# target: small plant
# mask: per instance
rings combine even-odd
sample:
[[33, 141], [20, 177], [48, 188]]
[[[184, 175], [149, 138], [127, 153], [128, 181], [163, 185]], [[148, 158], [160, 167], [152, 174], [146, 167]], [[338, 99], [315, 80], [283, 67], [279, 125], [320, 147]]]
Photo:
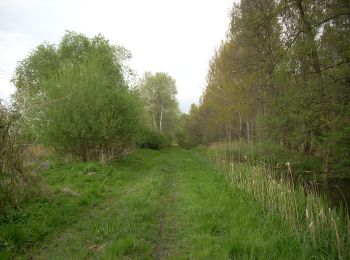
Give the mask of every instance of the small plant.
[[84, 168], [82, 172], [85, 174], [90, 174], [98, 171], [98, 167], [95, 163], [91, 162], [89, 163], [87, 163]]

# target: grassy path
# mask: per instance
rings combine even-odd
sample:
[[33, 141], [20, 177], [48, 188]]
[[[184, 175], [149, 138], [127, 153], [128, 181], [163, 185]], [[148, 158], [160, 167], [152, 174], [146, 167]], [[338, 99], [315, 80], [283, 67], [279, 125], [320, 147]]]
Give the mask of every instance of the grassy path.
[[[227, 185], [224, 179], [210, 164], [193, 152], [181, 149], [173, 148], [160, 151], [142, 150], [124, 161], [105, 167], [95, 164], [82, 164], [57, 166], [42, 175], [54, 192], [46, 199], [31, 201], [22, 211], [20, 216], [12, 216], [0, 221], [0, 259], [132, 259], [306, 259], [312, 257], [312, 252], [305, 252], [292, 232], [285, 229], [279, 216], [262, 214], [261, 208], [242, 192], [236, 191]], [[68, 187], [79, 195], [72, 195], [61, 191]]]
[[176, 231], [177, 223], [176, 212], [174, 212], [174, 209], [177, 197], [176, 190], [176, 181], [174, 171], [173, 169], [168, 168], [164, 170], [164, 183], [163, 188], [161, 193], [160, 208], [159, 230], [158, 235], [154, 249], [154, 257], [157, 259], [163, 259], [168, 258], [170, 254], [171, 246], [175, 243], [174, 239], [175, 239], [174, 235]]

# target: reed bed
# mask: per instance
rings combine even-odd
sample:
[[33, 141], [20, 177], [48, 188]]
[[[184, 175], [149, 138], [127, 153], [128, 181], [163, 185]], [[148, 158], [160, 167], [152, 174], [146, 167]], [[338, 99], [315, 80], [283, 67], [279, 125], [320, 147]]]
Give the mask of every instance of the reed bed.
[[221, 169], [227, 180], [234, 189], [243, 190], [262, 205], [266, 214], [276, 213], [282, 217], [285, 227], [290, 228], [294, 231], [300, 242], [304, 247], [321, 252], [324, 257], [328, 259], [350, 259], [350, 223], [349, 216], [344, 209], [338, 208], [332, 208], [324, 196], [315, 189], [308, 187], [307, 191], [302, 184], [293, 182], [291, 165], [287, 162], [274, 165], [268, 162], [259, 162], [255, 161], [242, 154], [241, 159], [237, 161], [237, 152], [235, 149], [235, 144], [227, 143], [223, 143], [210, 147], [208, 151], [210, 159]]

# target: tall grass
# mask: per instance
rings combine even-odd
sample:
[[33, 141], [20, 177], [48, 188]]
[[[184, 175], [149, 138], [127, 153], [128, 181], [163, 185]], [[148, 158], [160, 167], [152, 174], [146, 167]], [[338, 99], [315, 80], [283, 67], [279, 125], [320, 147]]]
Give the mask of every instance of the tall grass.
[[280, 214], [284, 221], [286, 228], [292, 228], [303, 246], [322, 253], [326, 258], [343, 259], [350, 259], [350, 222], [349, 217], [341, 208], [337, 209], [331, 208], [327, 200], [320, 194], [315, 191], [311, 192], [305, 191], [305, 187], [301, 184], [293, 182], [291, 176], [291, 168], [289, 163], [285, 163], [282, 169], [282, 164], [274, 165], [270, 163], [256, 161], [242, 153], [241, 159], [237, 161], [236, 155], [235, 144], [231, 143], [223, 143], [210, 147], [209, 152], [210, 159], [215, 162], [216, 166], [222, 169], [227, 179], [234, 188], [244, 191], [250, 195], [257, 201], [263, 205], [266, 214], [272, 212]]

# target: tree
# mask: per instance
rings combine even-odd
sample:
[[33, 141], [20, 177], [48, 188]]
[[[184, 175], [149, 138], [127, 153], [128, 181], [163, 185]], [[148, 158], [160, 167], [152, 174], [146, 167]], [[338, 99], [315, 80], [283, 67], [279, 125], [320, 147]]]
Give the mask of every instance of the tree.
[[101, 34], [90, 39], [83, 35], [72, 32], [67, 32], [58, 46], [47, 44], [41, 45], [19, 64], [13, 80], [17, 88], [15, 96], [15, 103], [23, 115], [24, 133], [39, 136], [41, 142], [54, 147], [59, 151], [72, 153], [86, 160], [100, 158], [106, 160], [122, 156], [126, 148], [135, 142], [144, 126], [143, 115], [143, 108], [136, 92], [130, 89], [125, 79], [124, 60], [131, 55], [121, 47], [111, 45]]
[[149, 72], [144, 75], [139, 88], [140, 92], [145, 104], [147, 112], [151, 118], [154, 129], [155, 129], [169, 133], [173, 132], [174, 128], [177, 123], [179, 113], [178, 104], [176, 100], [176, 93], [177, 95], [175, 80], [170, 76], [167, 73], [159, 72], [153, 75], [153, 74]]

